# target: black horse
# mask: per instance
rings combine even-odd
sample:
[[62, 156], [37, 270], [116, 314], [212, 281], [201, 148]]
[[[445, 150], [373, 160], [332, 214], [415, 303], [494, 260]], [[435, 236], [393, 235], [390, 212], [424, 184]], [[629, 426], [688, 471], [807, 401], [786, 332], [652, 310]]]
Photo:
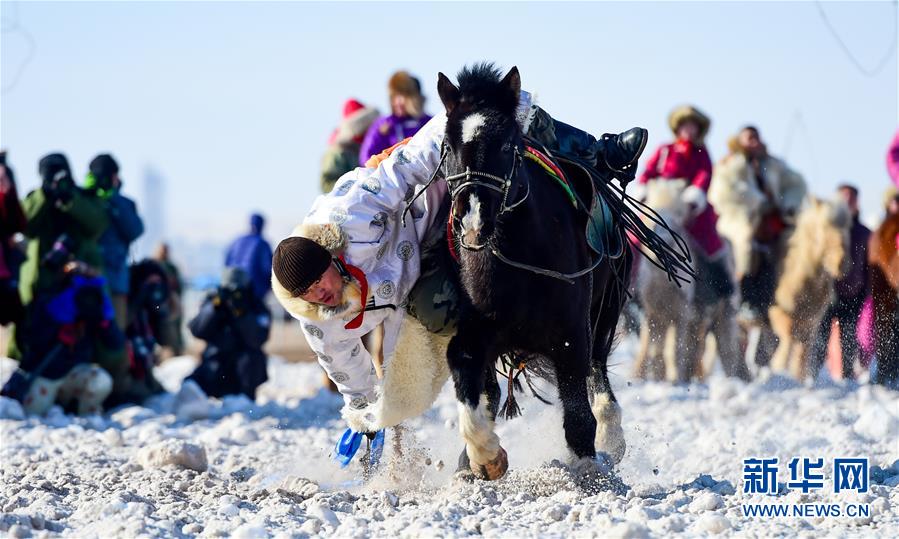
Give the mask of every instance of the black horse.
[[[460, 457], [460, 468], [468, 468], [481, 478], [496, 479], [505, 474], [509, 461], [492, 427], [499, 408], [500, 391], [495, 370], [496, 360], [504, 355], [541, 358], [526, 364], [526, 369], [546, 374], [555, 379], [563, 408], [565, 439], [580, 465], [595, 466], [597, 448], [617, 463], [626, 449], [620, 424], [620, 410], [609, 384], [606, 365], [619, 315], [624, 303], [632, 255], [626, 248], [613, 257], [597, 255], [588, 244], [585, 234], [595, 187], [589, 175], [556, 174], [567, 178], [568, 186], [547, 174], [532, 150], [535, 143], [525, 138], [515, 117], [520, 95], [520, 76], [516, 67], [504, 76], [489, 63], [461, 70], [458, 88], [441, 72], [437, 89], [448, 114], [443, 153], [444, 172], [451, 195], [452, 245], [458, 255], [460, 281], [465, 295], [457, 334], [450, 342], [447, 353], [460, 410], [460, 430], [467, 446]], [[612, 225], [620, 237], [622, 228]]]

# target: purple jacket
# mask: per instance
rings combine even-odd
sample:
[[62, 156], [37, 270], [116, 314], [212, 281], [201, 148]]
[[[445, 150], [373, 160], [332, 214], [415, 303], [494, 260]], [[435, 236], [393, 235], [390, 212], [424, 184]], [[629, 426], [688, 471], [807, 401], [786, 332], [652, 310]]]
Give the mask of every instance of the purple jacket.
[[868, 268], [867, 247], [871, 232], [868, 228], [861, 224], [856, 216], [850, 231], [850, 268], [843, 278], [835, 282], [835, 291], [840, 302], [857, 302], [859, 307], [867, 294]]
[[371, 156], [376, 155], [407, 138], [412, 136], [432, 118], [428, 115], [424, 115], [418, 118], [404, 117], [390, 115], [379, 118], [371, 125], [364, 138], [360, 150], [360, 163], [364, 164]]

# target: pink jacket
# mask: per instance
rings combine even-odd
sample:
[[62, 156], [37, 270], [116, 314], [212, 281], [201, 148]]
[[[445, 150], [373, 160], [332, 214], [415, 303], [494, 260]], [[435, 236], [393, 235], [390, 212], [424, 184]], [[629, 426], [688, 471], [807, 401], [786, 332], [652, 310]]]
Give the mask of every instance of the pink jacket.
[[[712, 162], [704, 145], [697, 146], [687, 141], [678, 140], [673, 143], [660, 146], [646, 164], [646, 168], [639, 179], [639, 183], [644, 184], [650, 180], [658, 178], [669, 179], [684, 179], [707, 195], [712, 175]], [[713, 207], [707, 203], [705, 209], [687, 225], [687, 231], [707, 256], [712, 257], [718, 255], [723, 247], [723, 243], [716, 229], [717, 217]]]

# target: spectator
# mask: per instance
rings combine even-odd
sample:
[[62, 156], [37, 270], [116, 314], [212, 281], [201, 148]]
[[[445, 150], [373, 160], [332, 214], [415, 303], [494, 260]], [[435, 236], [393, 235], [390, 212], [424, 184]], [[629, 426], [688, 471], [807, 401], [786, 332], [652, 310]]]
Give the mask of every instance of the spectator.
[[887, 157], [887, 169], [890, 177], [897, 188], [899, 188], [899, 130], [898, 130], [892, 141], [888, 150]]
[[826, 346], [831, 333], [832, 321], [835, 317], [839, 323], [842, 361], [842, 377], [846, 379], [854, 377], [854, 362], [859, 353], [859, 344], [857, 336], [857, 325], [861, 311], [868, 293], [868, 269], [867, 249], [871, 231], [859, 221], [858, 189], [850, 184], [844, 184], [838, 187], [838, 192], [849, 208], [852, 216], [852, 224], [850, 230], [849, 268], [845, 275], [834, 283], [835, 298], [822, 319], [814, 349], [811, 354], [813, 374], [813, 379], [826, 353]]
[[[22, 322], [27, 324], [27, 305], [40, 293], [57, 287], [59, 275], [46, 269], [40, 262], [50, 252], [61, 235], [65, 232], [71, 245], [72, 257], [96, 269], [102, 268], [102, 260], [97, 243], [98, 239], [106, 229], [108, 222], [102, 203], [86, 191], [76, 186], [66, 157], [58, 152], [44, 156], [39, 162], [38, 169], [42, 182], [41, 187], [30, 192], [24, 200], [23, 206], [27, 222], [24, 233], [28, 239], [27, 258], [21, 268], [19, 276], [19, 289], [22, 301], [26, 308], [26, 319]], [[19, 340], [16, 335], [10, 342], [9, 356], [20, 359]]]
[[103, 402], [111, 392], [113, 382], [111, 376], [97, 364], [98, 346], [102, 345], [108, 349], [122, 348], [123, 335], [114, 322], [112, 305], [106, 292], [103, 278], [96, 275], [93, 270], [78, 262], [66, 262], [62, 269], [55, 266], [61, 261], [52, 251], [42, 264], [61, 276], [58, 290], [42, 290], [28, 306], [28, 324], [19, 331], [19, 338], [23, 345], [23, 353], [18, 370], [3, 388], [3, 394], [22, 402], [26, 411], [33, 414], [44, 414], [55, 402], [74, 410], [80, 415], [100, 413]]
[[251, 284], [251, 291], [259, 300], [264, 301], [267, 294], [270, 289], [272, 249], [270, 245], [262, 236], [265, 223], [264, 217], [256, 212], [250, 217], [250, 233], [240, 237], [233, 242], [226, 253], [225, 268], [242, 268], [248, 276]]
[[899, 333], [896, 329], [899, 325], [899, 192], [892, 187], [887, 196], [887, 212], [883, 223], [871, 234], [868, 250], [871, 289], [874, 314], [874, 336], [877, 365], [872, 381], [899, 389]]
[[182, 290], [183, 286], [179, 269], [170, 258], [169, 244], [160, 242], [153, 259], [159, 263], [165, 272], [167, 277], [169, 294], [168, 305], [168, 315], [163, 323], [162, 332], [160, 342], [165, 346], [171, 349], [173, 355], [178, 356], [184, 354], [184, 342], [181, 328], [183, 319], [182, 306]]
[[340, 125], [332, 134], [328, 142], [329, 146], [323, 157], [321, 167], [321, 186], [323, 194], [330, 192], [335, 182], [344, 174], [361, 165], [359, 158], [362, 141], [368, 129], [378, 117], [377, 109], [365, 106], [355, 99], [349, 99], [344, 103], [343, 112], [343, 118]]
[[423, 112], [424, 99], [419, 80], [405, 71], [398, 71], [391, 76], [388, 86], [392, 114], [380, 118], [374, 122], [368, 130], [362, 143], [359, 156], [359, 162], [364, 165], [369, 158], [415, 134], [431, 117]]
[[128, 253], [131, 244], [144, 233], [144, 225], [137, 213], [135, 202], [120, 193], [122, 184], [119, 174], [119, 165], [110, 154], [100, 154], [91, 161], [84, 188], [95, 193], [106, 209], [109, 225], [100, 238], [99, 243], [103, 261], [103, 272], [109, 287], [117, 323], [120, 329], [124, 331], [128, 315], [127, 310], [127, 297], [129, 289]]
[[18, 290], [19, 271], [24, 255], [14, 242], [14, 234], [24, 232], [26, 224], [26, 218], [18, 197], [13, 171], [6, 162], [6, 151], [0, 151], [0, 325], [20, 322], [25, 313]]
[[241, 394], [255, 400], [256, 388], [267, 380], [267, 358], [262, 348], [269, 335], [271, 320], [269, 311], [260, 298], [252, 292], [252, 284], [246, 272], [239, 268], [230, 268], [225, 270], [222, 283], [217, 290], [206, 297], [197, 316], [189, 323], [189, 328], [194, 336], [207, 342], [200, 365], [188, 378], [196, 383], [208, 395], [216, 397]]

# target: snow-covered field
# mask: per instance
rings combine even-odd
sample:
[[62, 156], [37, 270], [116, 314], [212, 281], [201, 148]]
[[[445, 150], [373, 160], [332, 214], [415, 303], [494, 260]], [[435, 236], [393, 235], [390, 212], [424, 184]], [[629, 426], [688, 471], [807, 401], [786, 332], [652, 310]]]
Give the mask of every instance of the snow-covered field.
[[[382, 472], [370, 484], [360, 485], [358, 462], [343, 471], [331, 459], [332, 448], [344, 428], [339, 417], [340, 398], [320, 390], [321, 379], [317, 366], [270, 361], [270, 382], [261, 388], [258, 405], [241, 398], [212, 403], [206, 419], [191, 420], [173, 415], [173, 395], [157, 398], [146, 407], [130, 407], [102, 417], [71, 418], [54, 409], [47, 418], [23, 418], [16, 402], [0, 401], [0, 530], [9, 536], [134, 537], [229, 536], [233, 537], [378, 536], [583, 536], [612, 537], [737, 535], [742, 537], [899, 536], [899, 393], [865, 385], [825, 383], [806, 388], [774, 376], [747, 385], [714, 375], [707, 384], [680, 387], [629, 380], [633, 343], [625, 341], [616, 353], [612, 379], [623, 410], [628, 449], [618, 471], [627, 491], [588, 494], [581, 490], [563, 463], [568, 459], [562, 436], [560, 411], [526, 396], [520, 400], [525, 416], [499, 424], [498, 431], [510, 457], [510, 474], [501, 481], [468, 483], [452, 478], [461, 443], [455, 427], [456, 405], [448, 386], [434, 408], [412, 424], [403, 441], [404, 459], [394, 459], [389, 441]], [[743, 495], [742, 458], [780, 457], [779, 483], [790, 481], [786, 464], [794, 456], [825, 458], [826, 489], [805, 495], [793, 490], [777, 496]], [[868, 503], [870, 517], [743, 517], [741, 503]], [[834, 457], [870, 457], [873, 481], [868, 493], [832, 494], [829, 468]], [[194, 364], [188, 357], [167, 361], [157, 372], [169, 389], [175, 390]], [[4, 379], [13, 363], [2, 360]]]

